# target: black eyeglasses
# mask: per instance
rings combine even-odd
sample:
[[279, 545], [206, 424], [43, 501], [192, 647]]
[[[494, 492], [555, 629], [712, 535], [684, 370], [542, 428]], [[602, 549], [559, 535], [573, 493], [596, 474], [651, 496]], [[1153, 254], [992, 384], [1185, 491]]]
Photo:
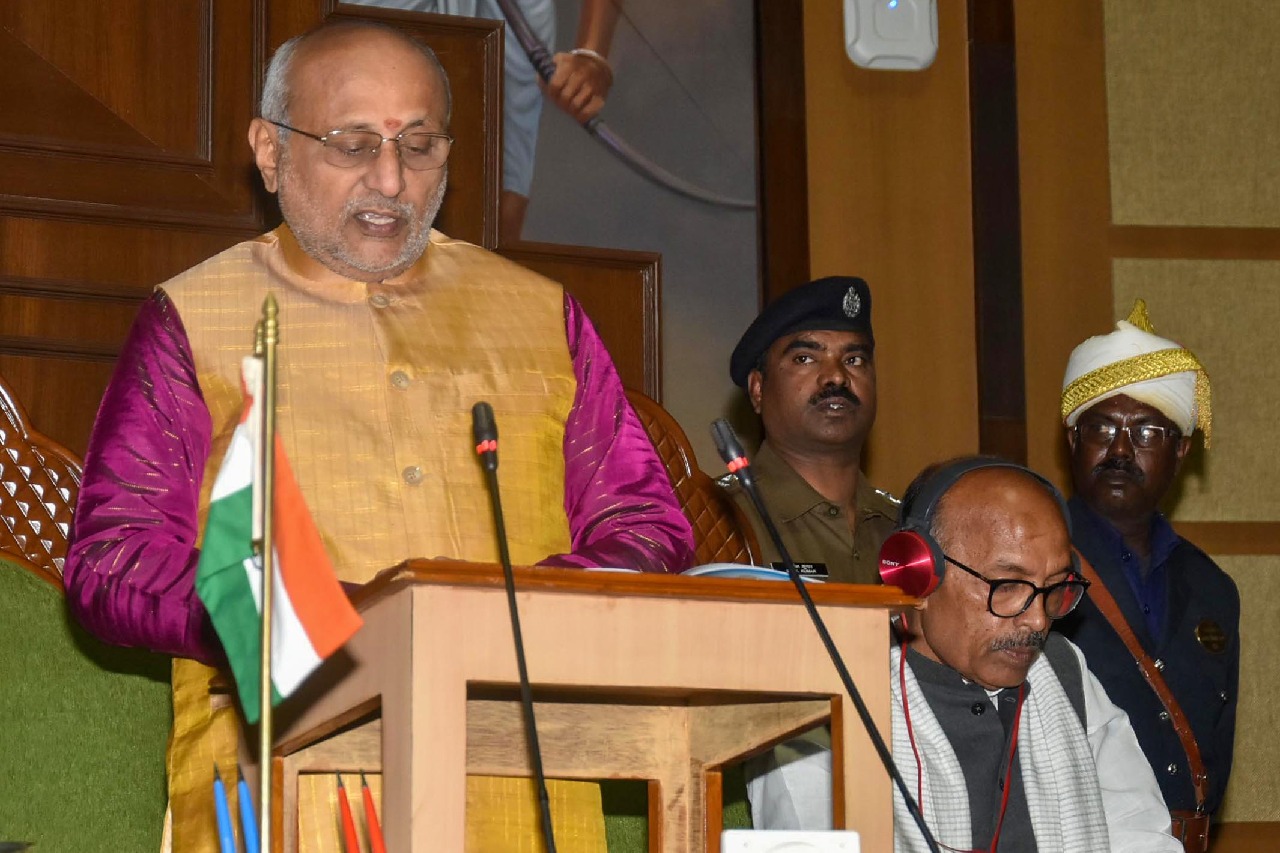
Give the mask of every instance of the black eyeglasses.
[[945, 560], [989, 585], [988, 609], [993, 615], [1003, 618], [1012, 618], [1020, 615], [1030, 608], [1037, 595], [1043, 595], [1046, 614], [1050, 619], [1059, 619], [1071, 613], [1081, 601], [1090, 584], [1087, 580], [1077, 576], [1042, 588], [1028, 581], [1013, 579], [990, 579], [944, 553]]
[[1080, 439], [1087, 444], [1099, 448], [1110, 447], [1120, 432], [1124, 432], [1133, 446], [1142, 449], [1150, 449], [1162, 446], [1170, 439], [1180, 437], [1180, 432], [1177, 428], [1151, 424], [1130, 424], [1122, 426], [1113, 423], [1101, 421], [1091, 421], [1077, 424], [1075, 428]]
[[343, 168], [365, 166], [374, 161], [385, 142], [395, 143], [398, 154], [405, 167], [421, 171], [436, 169], [443, 166], [449, 154], [453, 139], [449, 134], [411, 129], [393, 137], [385, 137], [375, 131], [365, 130], [334, 130], [322, 135], [313, 134], [273, 120], [266, 120], [271, 124], [319, 142], [324, 147], [325, 161], [331, 165]]

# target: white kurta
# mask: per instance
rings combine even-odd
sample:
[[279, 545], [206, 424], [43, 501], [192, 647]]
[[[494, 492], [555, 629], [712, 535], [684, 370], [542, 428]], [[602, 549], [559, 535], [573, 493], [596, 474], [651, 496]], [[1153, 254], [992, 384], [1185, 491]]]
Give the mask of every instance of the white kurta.
[[[1096, 783], [1112, 853], [1180, 853], [1182, 845], [1170, 835], [1170, 818], [1156, 781], [1134, 735], [1126, 714], [1110, 701], [1098, 680], [1089, 672], [1080, 650], [1071, 644], [1082, 670], [1087, 743], [1096, 771]], [[831, 829], [832, 820], [831, 758], [829, 736], [824, 728], [810, 733], [804, 743], [790, 742], [791, 754], [770, 753], [748, 764], [748, 789], [754, 825], [760, 829]], [[904, 766], [902, 747], [906, 742], [906, 726], [900, 703], [895, 702], [892, 734], [900, 770], [914, 793], [916, 768]], [[895, 793], [895, 850], [912, 850], [910, 836], [917, 833]], [[897, 649], [891, 662], [895, 694], [897, 690]], [[912, 704], [912, 722], [917, 725], [921, 712]], [[1043, 656], [1036, 665], [1053, 671]], [[904, 836], [904, 824], [911, 824]]]

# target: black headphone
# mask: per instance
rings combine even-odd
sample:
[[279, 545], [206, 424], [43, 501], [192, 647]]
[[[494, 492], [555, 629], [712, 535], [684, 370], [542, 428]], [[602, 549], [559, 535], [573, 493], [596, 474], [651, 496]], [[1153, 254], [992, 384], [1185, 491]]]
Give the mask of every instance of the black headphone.
[[[963, 458], [944, 465], [925, 479], [903, 507], [904, 515], [896, 531], [887, 538], [880, 549], [879, 570], [883, 583], [901, 588], [907, 594], [922, 599], [933, 592], [942, 581], [947, 566], [943, 551], [930, 532], [935, 512], [941, 499], [963, 476], [977, 470], [993, 468], [1006, 468], [1024, 473], [1044, 486], [1054, 498], [1071, 536], [1071, 519], [1065, 500], [1057, 488], [1046, 478], [1024, 466], [1002, 459], [981, 456]], [[1080, 574], [1079, 555], [1071, 548], [1071, 567], [1076, 574]]]

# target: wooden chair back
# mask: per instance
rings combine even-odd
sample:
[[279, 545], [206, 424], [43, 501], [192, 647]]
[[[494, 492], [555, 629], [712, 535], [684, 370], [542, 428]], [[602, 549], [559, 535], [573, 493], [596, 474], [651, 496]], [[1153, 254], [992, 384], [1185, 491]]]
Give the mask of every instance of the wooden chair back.
[[697, 564], [720, 563], [737, 563], [754, 564], [762, 554], [748, 519], [720, 486], [699, 468], [693, 449], [680, 425], [660, 404], [638, 391], [628, 390], [627, 396], [668, 472], [681, 507], [694, 529]]
[[82, 463], [72, 452], [32, 428], [25, 411], [0, 376], [0, 552], [60, 577], [66, 555], [71, 520], [81, 481]]

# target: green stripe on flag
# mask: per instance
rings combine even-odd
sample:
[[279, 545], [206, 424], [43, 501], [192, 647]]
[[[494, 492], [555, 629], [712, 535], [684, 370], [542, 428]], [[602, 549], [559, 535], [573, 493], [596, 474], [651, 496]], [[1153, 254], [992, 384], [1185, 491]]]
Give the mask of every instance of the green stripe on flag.
[[253, 491], [251, 486], [246, 486], [211, 503], [209, 510], [199, 563], [197, 581], [207, 572], [216, 572], [232, 566], [239, 568], [242, 561], [253, 556], [252, 534]]
[[[231, 666], [246, 719], [250, 723], [256, 722], [259, 715], [259, 699], [261, 631], [259, 611], [244, 562], [252, 557], [252, 488], [245, 488], [227, 495], [211, 504], [196, 579], [197, 593], [210, 615]], [[273, 688], [273, 705], [281, 700]]]

